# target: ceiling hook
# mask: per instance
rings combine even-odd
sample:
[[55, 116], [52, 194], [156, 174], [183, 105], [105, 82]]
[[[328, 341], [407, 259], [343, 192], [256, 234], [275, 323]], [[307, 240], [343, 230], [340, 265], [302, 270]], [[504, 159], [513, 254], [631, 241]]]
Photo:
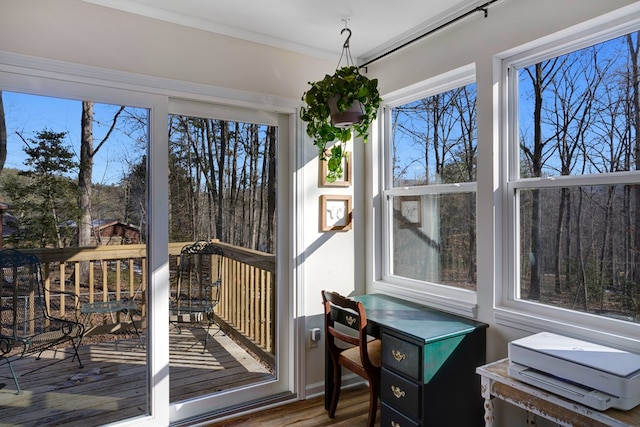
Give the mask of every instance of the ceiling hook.
[[349, 47], [349, 41], [351, 37], [352, 33], [350, 29], [345, 27], [345, 28], [341, 30], [341, 36], [346, 30], [348, 33], [348, 35], [344, 43], [343, 48], [348, 49]]

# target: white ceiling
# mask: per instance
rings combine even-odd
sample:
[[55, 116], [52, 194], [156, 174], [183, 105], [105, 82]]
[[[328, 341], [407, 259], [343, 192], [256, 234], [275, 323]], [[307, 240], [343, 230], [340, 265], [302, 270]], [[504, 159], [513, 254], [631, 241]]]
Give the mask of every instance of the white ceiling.
[[457, 16], [483, 5], [487, 0], [363, 0], [83, 0], [96, 4], [221, 34], [298, 52], [328, 58], [336, 58], [340, 55], [347, 33], [341, 34], [346, 21], [351, 32], [350, 48], [353, 59], [360, 58], [360, 64], [424, 33]]

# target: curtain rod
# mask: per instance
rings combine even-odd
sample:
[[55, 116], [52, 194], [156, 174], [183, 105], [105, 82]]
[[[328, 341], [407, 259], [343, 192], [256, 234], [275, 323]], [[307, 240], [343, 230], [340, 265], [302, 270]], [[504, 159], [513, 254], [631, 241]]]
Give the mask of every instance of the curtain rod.
[[488, 15], [488, 6], [500, 0], [490, 0], [483, 4], [436, 27], [423, 34], [408, 41], [360, 65], [359, 68], [365, 68], [369, 65], [407, 46], [432, 34], [474, 13], [480, 12], [484, 12], [485, 19]]

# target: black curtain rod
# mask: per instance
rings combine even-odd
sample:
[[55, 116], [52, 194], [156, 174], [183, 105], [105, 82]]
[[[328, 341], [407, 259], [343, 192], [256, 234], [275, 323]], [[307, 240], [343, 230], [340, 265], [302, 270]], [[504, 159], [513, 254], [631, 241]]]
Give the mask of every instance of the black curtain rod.
[[432, 34], [472, 14], [479, 12], [484, 12], [485, 18], [488, 16], [488, 6], [500, 0], [491, 0], [465, 13], [454, 18], [423, 34], [400, 45], [387, 52], [384, 53], [370, 60], [359, 66], [359, 68], [365, 68], [372, 63], [377, 61], [407, 46]]

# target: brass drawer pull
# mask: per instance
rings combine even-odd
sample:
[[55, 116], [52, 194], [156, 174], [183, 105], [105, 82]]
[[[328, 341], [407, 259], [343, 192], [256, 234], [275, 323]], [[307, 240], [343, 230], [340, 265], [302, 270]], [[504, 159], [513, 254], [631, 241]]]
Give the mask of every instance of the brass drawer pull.
[[400, 424], [395, 422], [392, 419], [391, 423], [391, 427], [400, 427]]
[[405, 397], [405, 395], [406, 393], [399, 388], [401, 387], [393, 386], [392, 384], [391, 388], [393, 393], [396, 398], [400, 398]]
[[345, 319], [349, 326], [353, 326], [357, 320], [356, 317], [351, 316], [347, 315], [345, 318]]
[[397, 362], [399, 362], [405, 359], [406, 359], [406, 355], [403, 353], [397, 350], [392, 350], [392, 354], [394, 358]]

